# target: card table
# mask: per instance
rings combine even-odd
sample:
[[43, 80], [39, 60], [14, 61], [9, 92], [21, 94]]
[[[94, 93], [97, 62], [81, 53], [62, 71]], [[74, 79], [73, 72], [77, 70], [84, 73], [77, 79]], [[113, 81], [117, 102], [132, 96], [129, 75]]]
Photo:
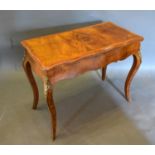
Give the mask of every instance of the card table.
[[108, 64], [122, 60], [128, 58], [129, 56], [133, 56], [133, 64], [130, 70], [126, 80], [124, 88], [126, 100], [130, 101], [130, 86], [131, 82], [141, 63], [140, 43], [143, 41], [143, 37], [129, 31], [111, 22], [101, 22], [101, 23], [80, 28], [74, 29], [69, 31], [32, 38], [24, 40], [21, 43], [25, 50], [25, 53], [23, 63], [23, 67], [25, 71], [30, 83], [32, 87], [34, 97], [33, 104], [33, 109], [37, 108], [39, 97], [39, 93], [37, 85], [32, 72], [33, 72], [40, 77], [43, 83], [44, 87], [44, 92], [45, 96], [51, 116], [51, 130], [53, 137], [54, 141], [56, 137], [56, 110], [53, 98], [53, 85], [57, 82], [64, 79], [69, 79], [75, 77], [88, 71], [100, 69], [102, 70], [102, 80], [104, 80], [106, 76], [106, 71]]

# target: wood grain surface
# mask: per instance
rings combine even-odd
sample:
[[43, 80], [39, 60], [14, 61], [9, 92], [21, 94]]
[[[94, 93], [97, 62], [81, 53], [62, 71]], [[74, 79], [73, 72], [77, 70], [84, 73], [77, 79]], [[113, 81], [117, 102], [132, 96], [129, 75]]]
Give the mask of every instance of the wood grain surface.
[[104, 22], [106, 23], [102, 23], [90, 26], [61, 33], [54, 34], [35, 38], [22, 41], [22, 45], [26, 48], [28, 52], [34, 60], [38, 62], [44, 70], [46, 70], [55, 66], [59, 64], [72, 62], [85, 57], [97, 54], [98, 53], [104, 53], [109, 51], [112, 49], [128, 45], [136, 41], [142, 41], [143, 37], [139, 36], [120, 27], [110, 22]]

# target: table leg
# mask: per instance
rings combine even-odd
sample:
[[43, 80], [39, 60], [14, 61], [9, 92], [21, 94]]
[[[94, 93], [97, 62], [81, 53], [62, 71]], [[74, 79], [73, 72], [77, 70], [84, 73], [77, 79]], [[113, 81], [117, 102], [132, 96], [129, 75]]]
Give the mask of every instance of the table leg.
[[103, 69], [102, 67], [102, 80], [105, 80], [106, 76], [106, 73], [107, 67], [106, 65]]
[[57, 124], [56, 119], [56, 109], [54, 103], [52, 89], [50, 82], [47, 80], [45, 81], [44, 82], [44, 91], [48, 106], [51, 116], [51, 120], [52, 128], [51, 126], [52, 130], [51, 129], [53, 136], [53, 140], [55, 140], [56, 136], [56, 128]]
[[133, 64], [130, 70], [126, 80], [124, 89], [125, 91], [125, 96], [128, 101], [131, 101], [130, 92], [130, 86], [131, 82], [139, 67], [141, 63], [142, 59], [141, 60], [141, 55], [140, 51], [138, 52], [137, 53], [133, 55]]
[[37, 85], [32, 73], [31, 66], [29, 62], [25, 59], [24, 59], [23, 63], [23, 67], [27, 76], [32, 88], [33, 92], [34, 99], [33, 102], [33, 107], [31, 108], [36, 109], [37, 107], [37, 106], [39, 98], [39, 94]]

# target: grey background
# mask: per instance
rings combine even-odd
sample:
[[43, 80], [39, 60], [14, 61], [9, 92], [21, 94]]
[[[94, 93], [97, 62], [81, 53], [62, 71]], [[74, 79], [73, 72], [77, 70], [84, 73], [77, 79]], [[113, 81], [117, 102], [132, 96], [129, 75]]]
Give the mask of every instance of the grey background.
[[[143, 63], [140, 69], [153, 69], [155, 65], [154, 57], [155, 55], [154, 53], [155, 49], [154, 43], [155, 37], [155, 11], [74, 11], [68, 10], [70, 11], [0, 11], [0, 69], [12, 69], [12, 67], [16, 68], [16, 69], [20, 67], [20, 62], [22, 58], [23, 54], [23, 50], [20, 46], [20, 41], [26, 38], [33, 37], [46, 34], [58, 32], [82, 26], [91, 24], [96, 22], [105, 21], [111, 21], [132, 31], [141, 35], [145, 38], [144, 42], [142, 44], [142, 49]], [[129, 68], [132, 63], [132, 59], [130, 58], [123, 62], [112, 65], [112, 68], [123, 69]]]
[[[154, 44], [155, 36], [155, 11], [0, 11], [0, 144], [151, 144], [155, 144], [155, 84], [155, 73], [153, 69], [155, 68], [154, 54], [155, 48]], [[125, 100], [123, 91], [125, 79], [132, 63], [132, 57], [120, 62], [109, 65], [107, 72], [106, 80], [102, 82], [100, 71], [95, 71], [89, 72], [71, 80], [58, 82], [54, 87], [54, 98], [58, 116], [58, 138], [55, 143], [51, 142], [50, 131], [50, 123], [49, 114], [43, 92], [43, 84], [39, 78], [35, 76], [39, 87], [40, 95], [38, 110], [35, 111], [31, 110], [32, 100], [32, 91], [21, 65], [24, 50], [20, 45], [20, 41], [26, 38], [58, 32], [99, 22], [102, 21], [111, 21], [132, 31], [143, 36], [145, 39], [142, 45], [142, 50], [143, 62], [140, 69], [132, 81], [131, 90], [132, 103], [130, 104]]]

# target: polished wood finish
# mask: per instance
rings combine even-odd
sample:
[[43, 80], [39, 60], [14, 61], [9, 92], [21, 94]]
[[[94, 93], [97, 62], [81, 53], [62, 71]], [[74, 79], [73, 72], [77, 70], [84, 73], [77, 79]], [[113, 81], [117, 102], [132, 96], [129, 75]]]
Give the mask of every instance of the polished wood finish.
[[29, 61], [28, 62], [25, 56], [23, 62], [23, 67], [27, 76], [32, 88], [33, 92], [34, 95], [32, 96], [34, 97], [33, 102], [33, 107], [31, 108], [36, 109], [37, 107], [37, 106], [39, 98], [39, 94], [37, 85], [32, 73], [31, 67]]
[[69, 31], [30, 39], [22, 41], [22, 45], [26, 48], [25, 55], [23, 65], [32, 87], [34, 95], [34, 101], [33, 108], [35, 109], [37, 106], [39, 95], [37, 86], [32, 74], [31, 68], [42, 80], [44, 85], [44, 93], [47, 100], [48, 105], [51, 115], [52, 126], [53, 140], [56, 136], [56, 110], [53, 99], [52, 88], [53, 85], [60, 80], [72, 78], [91, 70], [102, 69], [102, 80], [105, 80], [106, 74], [107, 65], [113, 62], [119, 61], [124, 59], [132, 55], [134, 58], [134, 62], [132, 67], [128, 75], [125, 85], [125, 95], [127, 100], [130, 100], [129, 88], [132, 80], [141, 62], [140, 47], [140, 43], [143, 39], [143, 37], [128, 31], [110, 22], [106, 22]]
[[74, 62], [83, 58], [94, 56], [97, 54], [105, 53], [109, 51], [110, 50], [114, 49], [131, 44], [134, 42], [143, 40], [143, 38], [124, 29], [110, 22], [106, 22], [106, 23], [97, 24], [95, 25], [82, 28], [69, 31], [61, 33], [54, 34], [40, 37], [22, 41], [22, 45], [27, 49], [27, 51], [32, 57], [36, 62], [40, 64], [43, 70], [46, 70], [53, 67], [57, 65], [61, 65], [61, 64]]
[[130, 85], [132, 80], [138, 69], [139, 68], [142, 61], [141, 59], [141, 55], [140, 51], [134, 54], [133, 55], [133, 63], [132, 68], [131, 68], [126, 80], [125, 85], [125, 89], [124, 87], [125, 91], [125, 96], [128, 101], [131, 101], [130, 91], [129, 88], [130, 90]]
[[46, 93], [44, 94], [46, 94], [46, 98], [47, 100], [48, 106], [51, 116], [51, 120], [52, 128], [50, 129], [52, 129], [51, 133], [53, 134], [53, 140], [55, 140], [56, 136], [56, 123], [57, 125], [56, 120], [56, 109], [54, 103], [52, 90], [50, 82], [47, 80], [44, 86], [47, 87], [45, 89]]

